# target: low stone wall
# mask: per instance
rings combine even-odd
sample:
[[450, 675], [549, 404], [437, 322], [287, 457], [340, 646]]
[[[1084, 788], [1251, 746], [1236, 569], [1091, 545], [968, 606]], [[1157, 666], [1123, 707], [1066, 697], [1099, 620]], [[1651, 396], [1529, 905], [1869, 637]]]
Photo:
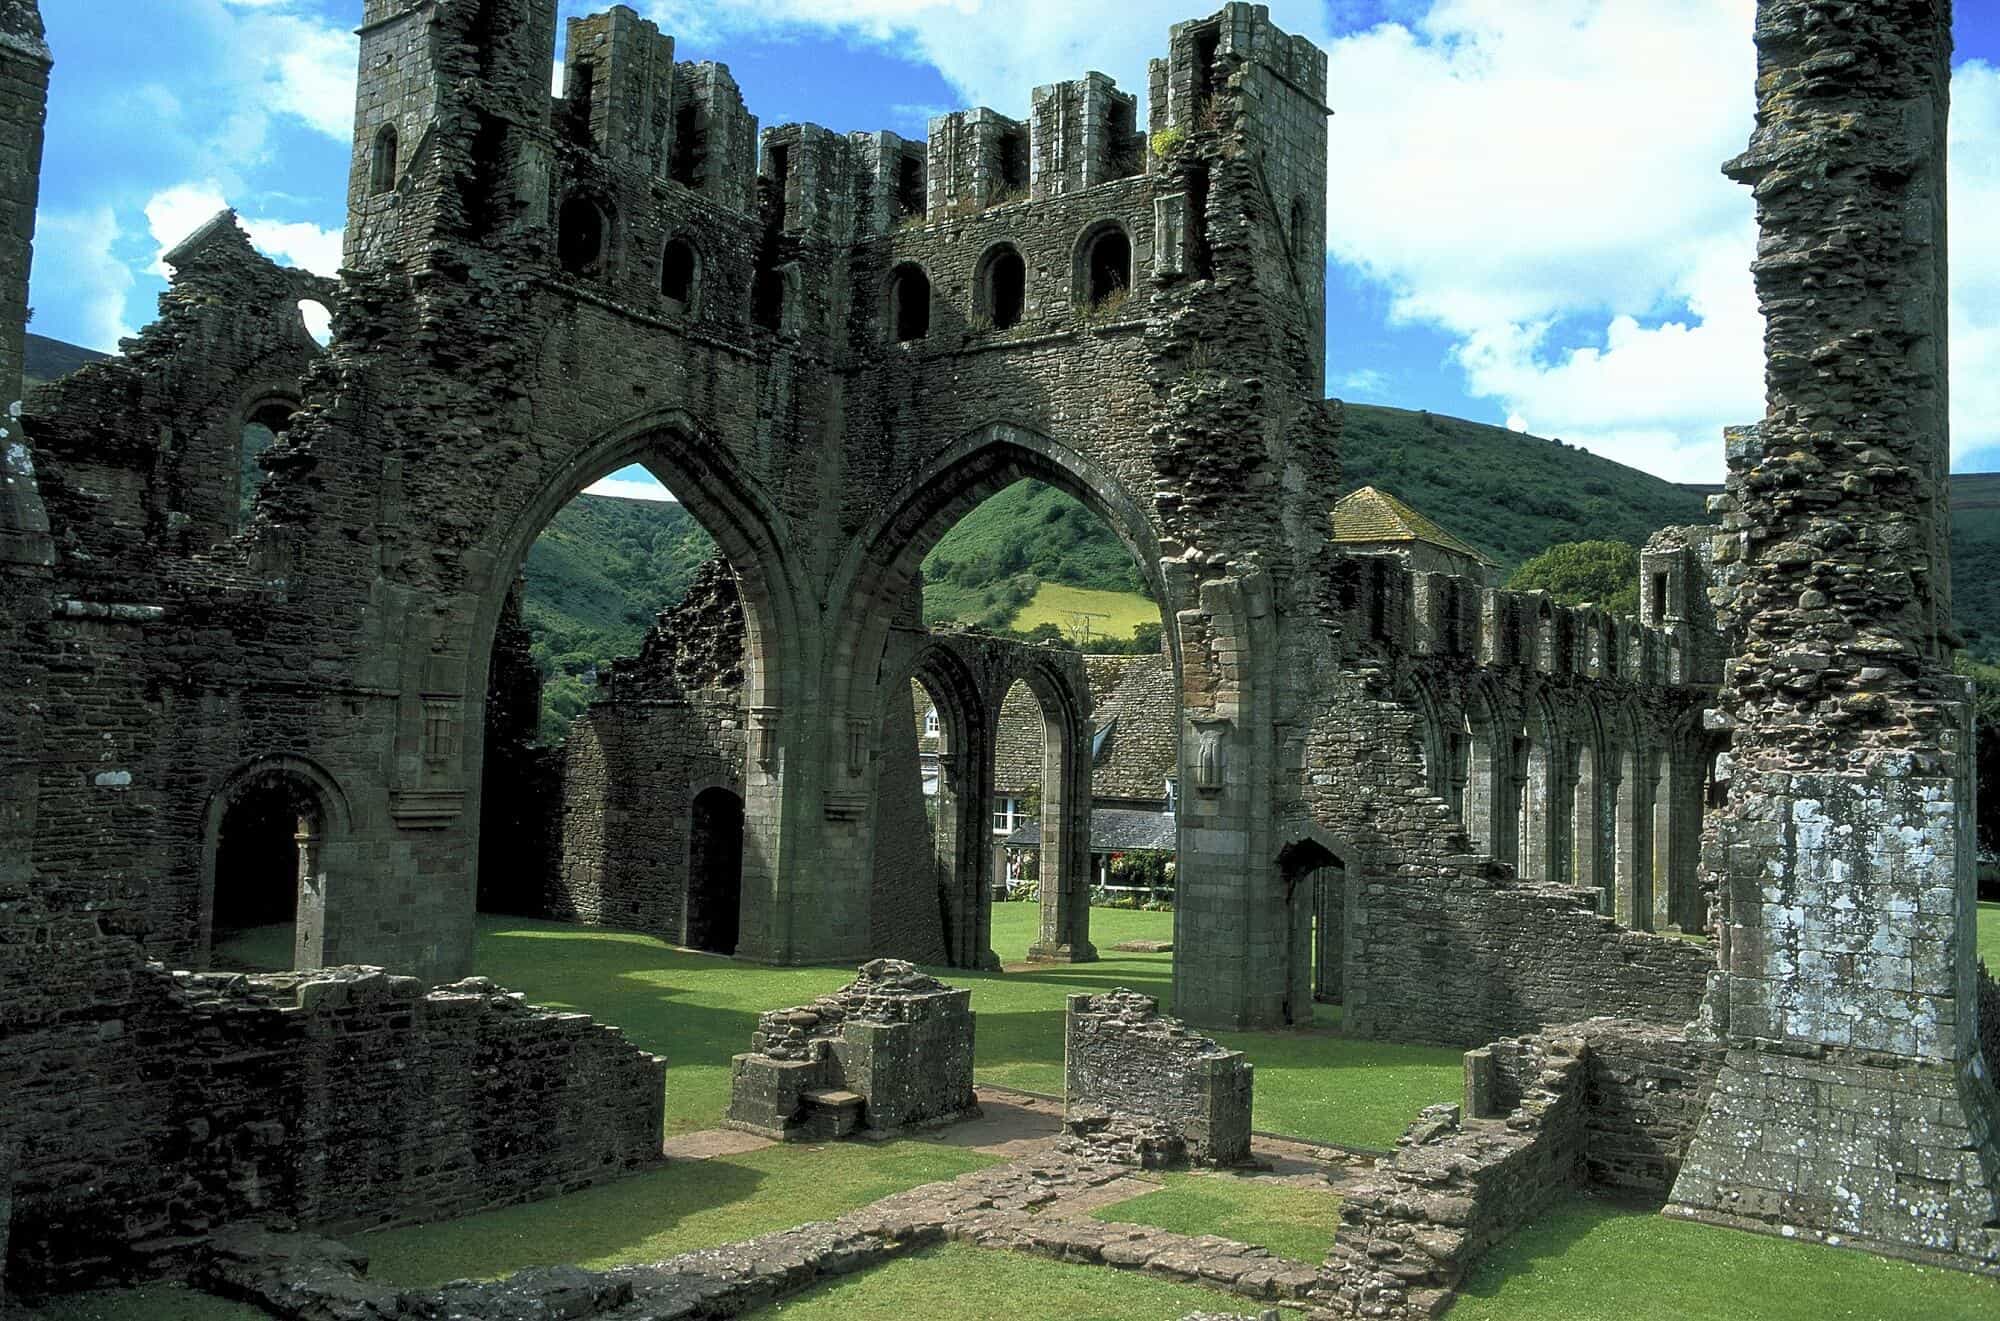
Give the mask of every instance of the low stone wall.
[[178, 1058], [173, 1087], [204, 1112], [188, 1154], [197, 1164], [237, 1182], [286, 1192], [268, 1208], [337, 1233], [393, 1222], [430, 1221], [565, 1191], [644, 1167], [658, 1159], [664, 1115], [664, 1060], [632, 1048], [616, 1029], [597, 1025], [588, 1015], [540, 1010], [480, 977], [425, 992], [417, 980], [357, 967], [259, 977], [184, 976], [193, 1020]]
[[878, 1134], [978, 1113], [972, 1083], [974, 1023], [969, 990], [953, 988], [900, 960], [878, 959], [860, 967], [855, 982], [808, 1005], [762, 1013], [748, 1053], [734, 1057], [727, 1125], [785, 1140], [819, 1140], [863, 1129]]
[[1583, 1180], [1586, 1148], [1584, 1042], [1579, 1036], [1550, 1035], [1505, 1044], [1504, 1057], [1496, 1046], [1495, 1065], [1520, 1092], [1504, 1119], [1462, 1121], [1458, 1106], [1431, 1106], [1400, 1140], [1396, 1153], [1376, 1164], [1373, 1179], [1342, 1194], [1339, 1227], [1327, 1261], [1329, 1301], [1339, 1315], [1438, 1315], [1471, 1266], [1492, 1247]]
[[1359, 918], [1365, 925], [1348, 978], [1348, 1030], [1362, 1036], [1468, 1044], [1601, 1016], [1633, 1019], [1676, 1027], [1696, 1018], [1716, 956], [1707, 944], [1620, 928], [1594, 909], [1595, 891], [1514, 881], [1487, 858], [1449, 859], [1457, 872], [1444, 881], [1413, 877], [1368, 898]]
[[1157, 999], [1121, 988], [1101, 995], [1075, 994], [1067, 998], [1065, 1049], [1065, 1112], [1087, 1107], [1161, 1120], [1173, 1126], [1185, 1141], [1189, 1159], [1198, 1163], [1232, 1166], [1249, 1160], [1254, 1070], [1244, 1056], [1188, 1029], [1181, 1021], [1159, 1014]]
[[[260, 976], [168, 973], [154, 965], [136, 973], [119, 1017], [88, 1024], [90, 1038], [115, 1048], [69, 1078], [73, 1123], [54, 1127], [36, 1110], [12, 1116], [22, 1123], [10, 1243], [15, 1290], [81, 1287], [104, 1278], [149, 1276], [177, 1268], [220, 1223], [283, 1222], [340, 1232], [442, 1218], [564, 1192], [646, 1167], [660, 1158], [665, 1064], [584, 1015], [541, 1010], [479, 978], [428, 991], [415, 979], [357, 967]], [[45, 1069], [66, 1044], [58, 1023], [4, 1038], [0, 1069]], [[100, 1066], [139, 1092], [115, 1109], [96, 1095]]]
[[1322, 1279], [1338, 1314], [1370, 1316], [1433, 1316], [1443, 1308], [1473, 1265], [1497, 1244], [1571, 1190], [1591, 1183], [1665, 1197], [1679, 1171], [1723, 1059], [1724, 1049], [1653, 1025], [1625, 1020], [1594, 1019], [1533, 1036], [1505, 1039], [1466, 1054], [1466, 1105], [1427, 1109], [1365, 1185], [1343, 1194], [1340, 1227]]

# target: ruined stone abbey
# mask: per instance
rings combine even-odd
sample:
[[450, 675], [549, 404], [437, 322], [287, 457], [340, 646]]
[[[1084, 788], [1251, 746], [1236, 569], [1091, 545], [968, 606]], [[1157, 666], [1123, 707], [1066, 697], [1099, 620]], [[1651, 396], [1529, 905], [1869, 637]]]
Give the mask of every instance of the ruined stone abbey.
[[[990, 810], [1004, 694], [1024, 680], [1043, 720], [1039, 959], [1090, 960], [1091, 683], [1075, 652], [923, 627], [921, 560], [961, 515], [1024, 476], [1074, 494], [1119, 534], [1160, 606], [1179, 725], [1173, 1014], [1202, 1028], [1298, 1027], [1333, 1000], [1346, 1034], [1468, 1047], [1468, 1110], [1410, 1159], [1480, 1161], [1474, 1226], [1420, 1270], [1397, 1198], [1343, 1202], [1342, 1247], [1297, 1299], [1342, 1315], [1427, 1306], [1549, 1186], [1585, 1178], [1653, 1191], [1671, 1214], [2000, 1273], [2000, 1100], [1979, 1032], [2000, 1001], [1975, 964], [1969, 692], [1950, 672], [1944, 154], [1950, 23], [1948, 0], [1759, 0], [1759, 127], [1729, 173], [1757, 192], [1769, 412], [1731, 435], [1717, 526], [1667, 530], [1646, 547], [1637, 620], [1487, 587], [1476, 575], [1335, 538], [1343, 415], [1325, 382], [1326, 56], [1244, 2], [1174, 27], [1141, 98], [1098, 73], [1034, 88], [1026, 121], [975, 108], [932, 119], [927, 140], [757, 122], [729, 76], [623, 6], [567, 23], [561, 97], [550, 97], [557, 0], [365, 0], [342, 278], [275, 267], [225, 214], [177, 246], [159, 318], [124, 349], [39, 391], [4, 420], [0, 530], [0, 1250], [10, 1291], [176, 1272], [221, 1227], [273, 1220], [338, 1232], [544, 1195], [658, 1159], [662, 1062], [580, 1015], [542, 1012], [471, 976], [478, 903], [512, 885], [548, 914], [629, 926], [756, 963], [994, 968]], [[536, 535], [584, 487], [633, 462], [649, 468], [712, 534], [725, 558], [605, 681], [554, 779], [522, 772], [520, 568]], [[33, 0], [0, 0], [0, 388], [18, 397], [49, 53]], [[247, 979], [210, 973], [229, 822], [256, 818], [297, 863], [295, 972]], [[913, 678], [937, 699], [941, 806], [932, 831], [914, 778]], [[1507, 1150], [1451, 1145], [1532, 1099], [1540, 1121]], [[276, 433], [252, 499], [239, 454], [250, 423]], [[1620, 1090], [1634, 1074], [1681, 1079], [1674, 1108]], [[306, 335], [300, 299], [332, 309], [330, 346]]]

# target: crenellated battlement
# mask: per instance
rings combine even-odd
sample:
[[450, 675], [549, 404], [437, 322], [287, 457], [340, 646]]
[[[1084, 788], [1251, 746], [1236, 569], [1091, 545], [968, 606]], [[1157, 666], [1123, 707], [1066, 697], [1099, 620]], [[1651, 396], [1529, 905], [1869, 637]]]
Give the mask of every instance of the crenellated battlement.
[[1688, 602], [1703, 599], [1701, 567], [1691, 549], [1663, 547], [1647, 551], [1643, 614], [1637, 620], [1595, 607], [1565, 607], [1542, 593], [1491, 588], [1469, 577], [1433, 572], [1414, 572], [1387, 555], [1351, 555], [1334, 578], [1336, 619], [1355, 650], [1450, 661], [1494, 669], [1520, 669], [1539, 676], [1611, 681], [1637, 687], [1707, 688], [1721, 681], [1719, 649], [1703, 636]]

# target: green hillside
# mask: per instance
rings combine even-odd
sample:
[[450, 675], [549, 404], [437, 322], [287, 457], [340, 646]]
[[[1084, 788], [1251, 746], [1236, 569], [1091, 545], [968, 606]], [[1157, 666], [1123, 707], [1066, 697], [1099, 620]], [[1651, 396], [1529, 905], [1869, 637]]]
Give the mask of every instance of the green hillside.
[[1341, 447], [1344, 490], [1369, 485], [1388, 491], [1501, 562], [1503, 575], [1554, 543], [1613, 539], [1640, 546], [1653, 532], [1671, 524], [1709, 522], [1701, 494], [1561, 442], [1440, 415], [1379, 406], [1349, 404]]
[[110, 355], [30, 333], [25, 336], [23, 387], [28, 390], [67, 375], [89, 362], [103, 359]]
[[527, 585], [523, 615], [534, 637], [534, 654], [544, 673], [574, 673], [638, 651], [640, 640], [657, 611], [680, 600], [696, 567], [715, 554], [715, 543], [680, 504], [583, 495], [561, 510], [532, 546], [524, 569]]
[[[1006, 624], [1042, 583], [1144, 596], [1147, 592], [1132, 556], [1107, 525], [1076, 499], [1039, 481], [1022, 480], [994, 495], [966, 516], [944, 536], [923, 562], [927, 621], [960, 620], [997, 628]], [[1035, 582], [1018, 581], [1024, 574], [1033, 575]]]

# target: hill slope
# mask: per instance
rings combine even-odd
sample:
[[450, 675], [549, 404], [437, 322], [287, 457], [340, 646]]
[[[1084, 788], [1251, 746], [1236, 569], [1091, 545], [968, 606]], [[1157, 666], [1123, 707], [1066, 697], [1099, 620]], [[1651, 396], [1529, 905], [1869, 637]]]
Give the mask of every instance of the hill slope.
[[680, 600], [696, 567], [716, 553], [713, 540], [680, 504], [583, 495], [560, 510], [531, 548], [524, 569], [527, 585], [523, 615], [534, 637], [535, 655], [545, 670], [576, 672], [619, 656], [637, 654], [641, 637], [659, 610]]
[[1349, 404], [1341, 447], [1344, 491], [1369, 484], [1384, 489], [1491, 555], [1506, 573], [1553, 544], [1589, 540], [1619, 540], [1638, 546], [1662, 526], [1708, 521], [1701, 494], [1561, 442], [1440, 415], [1379, 406]]
[[26, 337], [24, 357], [24, 388], [29, 390], [70, 373], [89, 362], [103, 359], [111, 355], [30, 333]]

